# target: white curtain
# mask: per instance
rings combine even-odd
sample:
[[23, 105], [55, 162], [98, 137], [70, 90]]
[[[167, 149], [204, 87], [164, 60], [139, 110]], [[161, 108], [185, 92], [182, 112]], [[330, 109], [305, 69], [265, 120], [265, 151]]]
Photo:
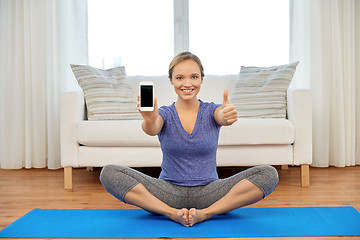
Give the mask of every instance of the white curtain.
[[40, 168], [47, 167], [51, 169], [60, 168], [59, 100], [60, 93], [78, 88], [69, 66], [70, 63], [87, 64], [87, 0], [0, 0], [0, 167], [6, 169], [29, 168]]
[[334, 166], [340, 167], [358, 165], [360, 164], [360, 0], [290, 0], [291, 51], [291, 61], [299, 60], [300, 62], [293, 82], [294, 87], [310, 88], [312, 92], [313, 120], [313, 166], [321, 167]]

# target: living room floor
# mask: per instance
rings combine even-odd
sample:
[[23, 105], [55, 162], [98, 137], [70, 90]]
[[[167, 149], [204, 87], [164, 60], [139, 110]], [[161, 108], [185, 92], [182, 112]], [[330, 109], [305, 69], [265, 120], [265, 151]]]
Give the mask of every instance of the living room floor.
[[[70, 191], [63, 189], [63, 170], [34, 169], [8, 170], [0, 170], [0, 230], [8, 225], [29, 211], [34, 208], [50, 208], [67, 209], [98, 208], [105, 209], [110, 208], [136, 208], [119, 201], [106, 192], [99, 180], [100, 168], [96, 168], [91, 172], [83, 168], [73, 169], [73, 179], [74, 189]], [[249, 207], [289, 207], [312, 206], [353, 206], [360, 212], [360, 166], [355, 167], [337, 168], [333, 167], [327, 168], [310, 168], [310, 182], [311, 186], [308, 188], [300, 188], [300, 167], [290, 167], [286, 169], [277, 168], [280, 176], [280, 183], [274, 192], [265, 199]], [[218, 172], [221, 178], [231, 175], [243, 169], [244, 168], [219, 168]], [[142, 168], [137, 169], [153, 176], [158, 176], [160, 168]], [[312, 238], [280, 238], [283, 239], [337, 239], [340, 237]], [[344, 237], [343, 239], [360, 239], [359, 237]], [[248, 238], [254, 240], [264, 238]]]

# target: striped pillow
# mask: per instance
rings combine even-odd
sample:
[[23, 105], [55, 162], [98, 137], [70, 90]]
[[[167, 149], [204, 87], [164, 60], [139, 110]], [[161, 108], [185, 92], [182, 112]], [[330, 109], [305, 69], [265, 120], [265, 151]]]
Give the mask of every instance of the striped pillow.
[[237, 110], [239, 118], [286, 118], [286, 97], [287, 91], [296, 69], [299, 62], [295, 62], [290, 64], [265, 68], [263, 67], [246, 67], [242, 66], [240, 71], [239, 78], [235, 84], [231, 99], [231, 102]]
[[88, 66], [80, 65], [70, 65], [77, 79], [80, 86], [84, 92], [88, 115], [88, 120], [130, 120], [141, 119], [141, 115], [136, 109], [136, 97], [130, 83], [127, 81], [124, 67], [118, 67], [106, 70], [103, 70]]

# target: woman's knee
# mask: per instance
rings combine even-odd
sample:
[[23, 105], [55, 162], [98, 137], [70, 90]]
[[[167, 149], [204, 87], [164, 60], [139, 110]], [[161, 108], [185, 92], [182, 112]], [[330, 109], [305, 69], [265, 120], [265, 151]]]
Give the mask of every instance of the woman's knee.
[[263, 175], [267, 182], [266, 187], [267, 185], [266, 195], [268, 195], [275, 190], [275, 189], [279, 182], [279, 178], [278, 173], [275, 167], [271, 166], [263, 166]]
[[108, 182], [108, 175], [109, 175], [108, 173], [110, 170], [108, 165], [107, 165], [103, 167], [100, 173], [100, 181], [103, 185]]
[[104, 166], [100, 174], [100, 180], [105, 189], [111, 194], [117, 198], [122, 201], [124, 201], [124, 197], [127, 192], [139, 183], [138, 181], [131, 176], [129, 174], [128, 168], [120, 165], [107, 165], [105, 166]]
[[279, 182], [279, 177], [278, 172], [275, 167], [271, 166], [262, 166], [263, 170], [263, 174], [266, 175], [269, 180], [272, 180], [275, 185], [276, 186]]
[[105, 165], [102, 169], [100, 175], [100, 179], [101, 183], [105, 186], [107, 186], [113, 182], [116, 174], [116, 165]]
[[269, 166], [265, 165], [267, 166], [258, 166], [253, 168], [254, 171], [252, 176], [251, 176], [247, 179], [249, 180], [259, 187], [263, 192], [265, 197], [274, 191], [279, 182], [279, 178], [277, 170], [273, 166]]

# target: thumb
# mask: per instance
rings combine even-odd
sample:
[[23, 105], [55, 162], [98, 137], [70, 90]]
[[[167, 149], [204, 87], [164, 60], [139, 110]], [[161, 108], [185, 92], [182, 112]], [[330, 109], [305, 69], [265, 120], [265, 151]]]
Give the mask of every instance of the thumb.
[[228, 90], [224, 90], [223, 97], [223, 106], [225, 106], [229, 104], [228, 95]]
[[155, 96], [154, 101], [154, 110], [157, 109], [157, 98]]

